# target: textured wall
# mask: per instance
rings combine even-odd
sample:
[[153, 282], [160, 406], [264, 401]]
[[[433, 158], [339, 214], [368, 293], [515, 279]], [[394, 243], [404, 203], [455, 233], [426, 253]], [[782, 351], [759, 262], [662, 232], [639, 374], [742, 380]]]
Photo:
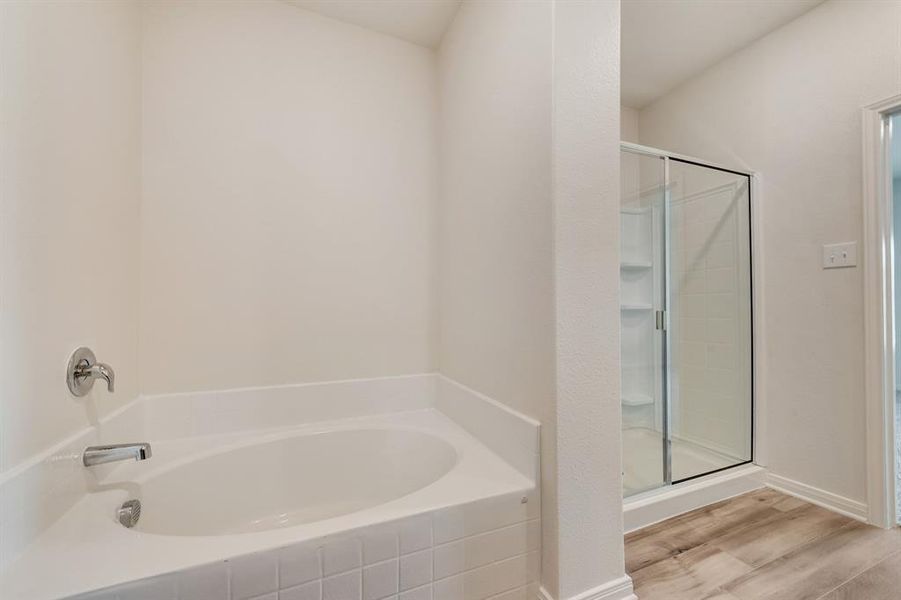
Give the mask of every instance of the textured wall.
[[148, 3], [144, 15], [144, 123], [141, 324], [142, 391], [149, 393], [227, 388], [425, 372], [433, 370], [434, 314], [435, 89], [434, 54], [425, 48], [316, 15], [283, 2], [261, 1]]
[[696, 77], [641, 112], [641, 137], [645, 144], [761, 172], [763, 183], [763, 248], [767, 267], [762, 282], [766, 314], [766, 347], [758, 347], [757, 357], [767, 369], [767, 443], [771, 470], [775, 473], [854, 500], [865, 500], [865, 424], [864, 417], [862, 268], [827, 270], [821, 269], [821, 245], [861, 239], [861, 107], [901, 92], [901, 2], [831, 1], [825, 3]]
[[[0, 183], [0, 274], [0, 337], [3, 341], [0, 355], [0, 471], [5, 471], [30, 456], [95, 421], [97, 417], [133, 399], [137, 393], [138, 226], [140, 181], [140, 12], [132, 2], [3, 2], [0, 7], [0, 162], [4, 168]], [[96, 385], [90, 395], [76, 400], [65, 385], [65, 371], [70, 352], [82, 344], [92, 347], [99, 359], [112, 365], [118, 377], [114, 396], [101, 385]]]
[[551, 193], [551, 112], [552, 4], [548, 2], [464, 2], [438, 52], [440, 147], [439, 256], [439, 324], [438, 365], [442, 374], [542, 421], [543, 579], [552, 581], [556, 574], [556, 489], [554, 485], [554, 390], [553, 239]]
[[567, 2], [555, 3], [554, 138], [554, 179], [557, 342], [557, 476], [559, 528], [559, 584], [556, 598], [593, 597], [625, 598], [630, 587], [623, 566], [620, 393], [619, 226], [620, 187], [619, 116], [619, 2]]

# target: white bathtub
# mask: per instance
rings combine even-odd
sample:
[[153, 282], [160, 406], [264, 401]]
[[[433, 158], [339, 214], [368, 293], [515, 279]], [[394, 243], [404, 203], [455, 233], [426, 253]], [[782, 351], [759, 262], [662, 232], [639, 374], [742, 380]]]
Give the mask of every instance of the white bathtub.
[[[136, 598], [148, 594], [142, 582], [177, 587], [176, 580], [191, 569], [240, 564], [241, 557], [266, 556], [277, 565], [291, 548], [314, 547], [320, 554], [320, 586], [327, 585], [329, 575], [324, 556], [331, 544], [352, 537], [362, 546], [368, 531], [390, 525], [397, 536], [413, 527], [435, 549], [456, 539], [505, 527], [529, 524], [530, 538], [518, 542], [517, 564], [504, 566], [511, 558], [497, 564], [516, 573], [515, 578], [534, 577], [538, 507], [536, 482], [510, 465], [438, 410], [430, 408], [257, 431], [186, 437], [159, 441], [152, 439], [153, 455], [149, 460], [93, 470], [98, 477], [90, 493], [31, 545], [0, 581], [0, 597], [7, 599], [50, 600], [108, 588], [113, 591], [90, 598]], [[136, 528], [128, 529], [116, 522], [116, 508], [131, 497], [142, 500], [142, 516]], [[187, 599], [182, 593], [150, 592], [151, 597]], [[359, 576], [365, 585], [366, 553], [360, 553]], [[235, 565], [223, 571], [235, 589]], [[501, 573], [483, 579], [489, 582], [515, 576]], [[49, 563], [53, 563], [53, 579], [41, 577]], [[403, 537], [393, 560], [403, 561]], [[445, 585], [463, 585], [452, 572]], [[209, 600], [239, 598], [232, 592]], [[285, 576], [275, 566], [279, 587]], [[137, 585], [137, 592], [131, 597], [126, 591]]]
[[457, 464], [458, 452], [449, 441], [431, 433], [408, 429], [385, 428], [381, 429], [346, 429], [314, 433], [290, 432], [251, 441], [225, 449], [208, 450], [134, 479], [137, 486], [135, 497], [142, 502], [143, 513], [135, 531], [180, 536], [210, 536], [264, 531], [329, 519], [375, 507], [422, 489], [446, 475]]

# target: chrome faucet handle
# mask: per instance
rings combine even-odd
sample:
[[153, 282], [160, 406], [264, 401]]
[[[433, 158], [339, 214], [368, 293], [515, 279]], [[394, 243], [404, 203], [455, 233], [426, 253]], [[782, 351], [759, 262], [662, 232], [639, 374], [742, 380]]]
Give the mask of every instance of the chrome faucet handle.
[[115, 388], [115, 373], [109, 365], [97, 362], [94, 354], [88, 347], [80, 347], [70, 357], [67, 370], [67, 384], [71, 393], [76, 396], [84, 396], [91, 390], [96, 379], [103, 379], [107, 384], [108, 391], [113, 392]]

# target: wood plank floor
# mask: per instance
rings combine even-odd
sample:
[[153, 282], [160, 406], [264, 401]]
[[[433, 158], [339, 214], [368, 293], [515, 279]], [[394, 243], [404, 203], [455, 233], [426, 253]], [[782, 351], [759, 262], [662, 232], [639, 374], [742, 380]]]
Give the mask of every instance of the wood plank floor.
[[633, 579], [636, 594], [642, 600], [901, 600], [901, 530], [881, 530], [769, 489], [763, 489], [703, 508], [626, 535], [626, 567]]

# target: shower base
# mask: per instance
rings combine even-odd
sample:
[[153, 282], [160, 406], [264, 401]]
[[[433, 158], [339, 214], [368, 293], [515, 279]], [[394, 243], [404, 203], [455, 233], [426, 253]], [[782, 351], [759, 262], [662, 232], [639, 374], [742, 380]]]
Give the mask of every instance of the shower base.
[[[625, 532], [629, 532], [701, 507], [763, 487], [765, 483], [765, 471], [761, 467], [751, 464], [737, 466], [671, 486], [662, 486], [662, 445], [659, 432], [643, 428], [623, 429], [623, 451], [624, 511]], [[685, 441], [674, 439], [672, 443], [673, 478], [677, 480], [735, 465], [736, 459]]]
[[[663, 467], [662, 442], [660, 433], [646, 428], [632, 428], [623, 430], [623, 485], [624, 497], [660, 487], [663, 482]], [[722, 469], [737, 464], [740, 460], [683, 440], [673, 439], [671, 447], [672, 455], [672, 478], [676, 481]]]

